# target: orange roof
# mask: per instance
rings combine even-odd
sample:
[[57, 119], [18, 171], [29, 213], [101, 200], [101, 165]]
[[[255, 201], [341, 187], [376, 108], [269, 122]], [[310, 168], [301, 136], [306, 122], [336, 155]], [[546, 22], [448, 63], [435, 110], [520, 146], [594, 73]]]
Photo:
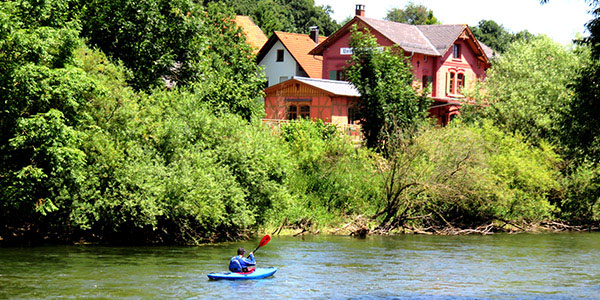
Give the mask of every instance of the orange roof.
[[[322, 56], [317, 56], [308, 54], [317, 44], [307, 34], [289, 33], [276, 31], [271, 38], [275, 37], [280, 40], [284, 46], [290, 53], [310, 78], [321, 78], [322, 74], [323, 60]], [[323, 36], [319, 36], [319, 44], [327, 39]]]
[[266, 42], [268, 40], [267, 37], [259, 27], [247, 16], [241, 16], [237, 15], [235, 19], [237, 24], [242, 30], [246, 36], [247, 43], [253, 47], [253, 54], [257, 54], [258, 52]]

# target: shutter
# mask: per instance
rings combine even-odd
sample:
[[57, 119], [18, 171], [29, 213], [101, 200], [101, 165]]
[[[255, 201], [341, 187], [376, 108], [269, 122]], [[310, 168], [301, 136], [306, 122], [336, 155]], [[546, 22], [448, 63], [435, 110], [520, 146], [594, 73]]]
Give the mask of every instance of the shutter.
[[450, 94], [450, 72], [447, 72], [446, 75], [446, 95]]

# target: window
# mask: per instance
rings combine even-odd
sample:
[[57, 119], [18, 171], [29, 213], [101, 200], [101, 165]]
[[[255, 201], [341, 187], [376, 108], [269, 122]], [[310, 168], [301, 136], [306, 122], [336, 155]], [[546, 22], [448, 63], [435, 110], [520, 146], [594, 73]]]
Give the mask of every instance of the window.
[[332, 80], [336, 80], [337, 78], [337, 71], [333, 70], [329, 71], [329, 79]]
[[287, 118], [289, 120], [293, 120], [297, 119], [297, 106], [295, 105], [290, 105], [289, 107], [288, 105], [288, 109]]
[[352, 106], [348, 108], [348, 124], [356, 124], [356, 121], [358, 121], [358, 114], [357, 110], [353, 107]]
[[332, 70], [330, 71], [329, 72], [329, 79], [332, 80], [344, 80], [345, 76], [345, 74], [343, 71], [339, 70]]
[[278, 49], [277, 52], [277, 56], [276, 61], [279, 62], [283, 62], [284, 60], [284, 50], [282, 49]]
[[424, 90], [427, 86], [429, 82], [428, 80], [428, 76], [424, 75], [422, 77], [422, 87]]
[[460, 73], [457, 76], [457, 88], [455, 92], [458, 93], [460, 93], [464, 87], [465, 85], [465, 78], [464, 74]]
[[466, 76], [462, 73], [457, 73], [453, 71], [451, 71], [447, 73], [447, 80], [446, 93], [449, 94], [453, 94], [455, 95], [460, 94], [461, 90], [465, 86]]
[[454, 44], [453, 47], [453, 58], [455, 59], [459, 59], [461, 58], [460, 45], [458, 44]]
[[[295, 105], [290, 105], [288, 106], [287, 115], [287, 119], [290, 120], [295, 120], [299, 118], [310, 118], [310, 106], [306, 105], [299, 106]], [[298, 106], [299, 108], [299, 113], [298, 110]]]
[[289, 79], [288, 78], [287, 76], [280, 76], [279, 81], [280, 83], [285, 81]]
[[309, 119], [310, 117], [310, 106], [304, 105], [306, 106], [300, 106], [300, 117], [303, 118]]

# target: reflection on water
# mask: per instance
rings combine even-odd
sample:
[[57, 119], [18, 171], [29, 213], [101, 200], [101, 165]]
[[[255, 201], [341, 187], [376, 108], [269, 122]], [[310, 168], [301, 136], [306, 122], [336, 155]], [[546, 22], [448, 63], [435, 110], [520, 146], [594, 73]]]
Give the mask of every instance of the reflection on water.
[[595, 233], [531, 235], [533, 234], [452, 237], [444, 236], [412, 236], [353, 238], [345, 237], [315, 236], [300, 238], [274, 236], [269, 244], [258, 251], [256, 256], [260, 267], [275, 266], [280, 268], [273, 278], [253, 281], [209, 281], [206, 274], [227, 269], [228, 260], [240, 246], [253, 250], [259, 240], [198, 247], [137, 247], [59, 246], [27, 248], [0, 248], [0, 298], [95, 298], [216, 299], [231, 298], [254, 299], [296, 299], [300, 298], [323, 299], [565, 299], [573, 298], [600, 299], [600, 234]]

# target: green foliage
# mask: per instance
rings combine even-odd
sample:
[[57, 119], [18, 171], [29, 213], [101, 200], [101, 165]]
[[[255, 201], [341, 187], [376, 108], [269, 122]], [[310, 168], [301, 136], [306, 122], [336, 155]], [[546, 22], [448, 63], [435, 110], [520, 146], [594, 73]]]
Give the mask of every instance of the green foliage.
[[380, 195], [378, 188], [379, 176], [374, 176], [376, 169], [375, 161], [369, 151], [365, 149], [357, 149], [337, 131], [335, 125], [325, 124], [321, 121], [300, 120], [291, 122], [282, 127], [282, 138], [286, 141], [291, 153], [291, 157], [295, 162], [295, 171], [290, 175], [289, 182], [290, 188], [301, 201], [298, 205], [299, 211], [291, 210], [289, 219], [294, 220], [310, 219], [319, 222], [329, 222], [333, 216], [372, 213], [373, 203], [377, 202]]
[[560, 204], [561, 212], [561, 217], [569, 222], [577, 225], [586, 224], [592, 224], [600, 221], [600, 169], [597, 164], [585, 160], [584, 162], [577, 165], [575, 170], [571, 172], [570, 176], [563, 181], [563, 190], [566, 191], [566, 195], [564, 195]]
[[472, 32], [478, 40], [491, 48], [501, 54], [505, 52], [509, 49], [511, 43], [519, 41], [531, 41], [536, 37], [526, 30], [521, 31], [513, 34], [501, 25], [492, 20], [481, 20], [478, 25], [471, 28]]
[[[102, 130], [95, 130], [94, 138], [89, 140], [89, 148], [95, 153], [93, 164], [88, 165], [90, 178], [83, 189], [83, 193], [76, 203], [71, 218], [78, 227], [103, 237], [124, 238], [128, 240], [151, 239], [154, 234], [162, 240], [192, 243], [225, 236], [233, 237], [264, 222], [278, 211], [285, 209], [290, 200], [285, 181], [290, 168], [285, 149], [270, 132], [257, 123], [250, 123], [231, 113], [215, 114], [207, 108], [202, 95], [180, 90], [167, 92], [157, 92], [140, 98], [141, 105], [134, 117], [124, 124], [125, 135], [107, 134]], [[119, 108], [115, 111], [116, 116], [135, 106], [115, 103], [106, 106]], [[121, 123], [111, 120], [114, 124], [103, 124], [99, 127], [110, 129]]]
[[204, 0], [205, 4], [213, 2], [221, 2], [232, 8], [236, 14], [250, 16], [255, 23], [260, 27], [268, 37], [275, 31], [279, 31], [301, 33], [310, 33], [310, 26], [318, 26], [321, 33], [328, 36], [335, 32], [340, 27], [331, 17], [332, 11], [330, 6], [316, 6], [313, 0], [228, 0], [222, 1], [208, 0]]
[[28, 163], [23, 162], [13, 170], [9, 170], [3, 175], [9, 178], [9, 184], [3, 187], [3, 195], [12, 197], [12, 205], [19, 210], [34, 211], [43, 215], [61, 209], [68, 208], [71, 199], [77, 191], [83, 179], [82, 168], [85, 162], [86, 155], [78, 148], [80, 134], [71, 127], [66, 125], [63, 114], [59, 110], [51, 109], [46, 113], [41, 113], [28, 118], [19, 119], [16, 130], [17, 134], [10, 141], [9, 145], [13, 151], [23, 155], [27, 155]]
[[86, 134], [76, 129], [86, 118], [81, 108], [98, 94], [94, 82], [74, 63], [73, 50], [81, 44], [76, 27], [59, 16], [64, 3], [60, 1], [43, 2], [34, 8], [26, 1], [0, 2], [0, 36], [0, 102], [2, 106], [0, 112], [0, 195], [2, 210], [0, 217], [5, 223], [14, 226], [28, 226], [33, 232], [42, 227], [49, 232], [63, 224], [62, 219], [72, 200], [77, 194], [84, 177], [82, 170], [87, 156], [79, 146]]
[[420, 4], [418, 5], [412, 2], [408, 2], [404, 8], [405, 9], [393, 8], [387, 12], [385, 19], [391, 21], [415, 25], [426, 25], [441, 24], [433, 15], [433, 11], [429, 9], [425, 6]]
[[574, 70], [580, 66], [581, 58], [573, 52], [568, 50], [543, 35], [529, 42], [524, 41], [516, 42], [499, 58], [494, 62], [492, 68], [488, 72], [486, 80], [476, 88], [476, 93], [469, 96], [478, 99], [482, 99], [490, 105], [484, 109], [482, 116], [493, 120], [495, 124], [504, 130], [514, 133], [518, 132], [524, 136], [527, 141], [534, 143], [539, 143], [543, 139], [556, 143], [561, 135], [561, 121], [567, 108], [573, 97], [573, 91], [570, 86], [574, 81]]
[[382, 49], [378, 44], [375, 37], [367, 30], [363, 32], [354, 27], [349, 45], [354, 49], [350, 62], [350, 66], [346, 69], [346, 75], [348, 79], [357, 88], [361, 95], [358, 105], [358, 110], [361, 120], [362, 130], [366, 140], [366, 144], [370, 149], [380, 146], [382, 128], [399, 126], [403, 128], [412, 126], [425, 118], [425, 115], [431, 101], [424, 94], [420, 95], [412, 86], [414, 77], [409, 63], [402, 50], [396, 47]]
[[575, 94], [571, 101], [567, 103], [560, 122], [564, 130], [561, 136], [561, 142], [567, 146], [567, 150], [569, 157], [580, 162], [587, 160], [596, 163], [600, 163], [600, 104], [598, 101], [600, 94], [600, 89], [598, 84], [600, 77], [600, 59], [590, 58], [582, 67], [575, 71], [574, 80], [571, 86]]
[[528, 145], [520, 137], [505, 133], [488, 122], [478, 125], [466, 125], [459, 122], [455, 122], [443, 129], [432, 126], [417, 134], [410, 135], [404, 140], [390, 140], [390, 148], [395, 151], [390, 155], [387, 166], [384, 170], [385, 181], [386, 201], [380, 206], [381, 228], [387, 228], [402, 225], [415, 219], [422, 220], [418, 216], [428, 216], [437, 226], [464, 227], [472, 228], [496, 220], [512, 222], [532, 222], [552, 218], [555, 208], [548, 200], [549, 195], [559, 188], [560, 174], [556, 168], [559, 158], [549, 147], [538, 148]]
[[185, 0], [169, 1], [123, 1], [101, 0], [83, 10], [82, 22], [83, 26], [82, 35], [88, 38], [91, 44], [120, 61], [134, 73], [131, 82], [137, 89], [149, 91], [153, 87], [169, 85], [186, 86], [196, 84], [206, 84], [202, 88], [208, 90], [213, 89], [219, 91], [210, 101], [221, 105], [226, 98], [229, 103], [226, 107], [248, 119], [258, 111], [255, 103], [264, 82], [253, 61], [252, 49], [245, 42], [245, 37], [234, 21], [234, 14], [222, 4], [212, 3], [205, 8], [192, 1]]

